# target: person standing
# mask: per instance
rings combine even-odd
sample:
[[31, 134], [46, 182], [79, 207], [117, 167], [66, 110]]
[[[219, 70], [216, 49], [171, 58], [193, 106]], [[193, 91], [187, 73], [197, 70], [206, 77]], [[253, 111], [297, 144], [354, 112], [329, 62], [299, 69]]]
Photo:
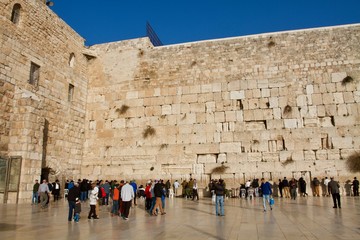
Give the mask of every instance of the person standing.
[[290, 190], [291, 199], [296, 200], [297, 194], [297, 182], [295, 178], [291, 178], [293, 179], [289, 182]]
[[92, 185], [92, 189], [90, 193], [89, 199], [90, 209], [88, 216], [88, 219], [92, 219], [91, 218], [95, 219], [99, 219], [96, 213], [96, 206], [98, 199], [98, 195], [99, 189], [95, 182]]
[[251, 186], [251, 181], [249, 180], [245, 183], [246, 197], [248, 197], [248, 191]]
[[77, 186], [80, 185], [76, 182], [75, 184], [74, 182], [74, 187], [73, 187], [69, 190], [68, 197], [69, 210], [68, 217], [68, 221], [72, 221], [72, 220], [75, 215], [74, 211], [76, 206], [76, 199], [80, 198], [80, 188]]
[[271, 210], [272, 210], [272, 207], [270, 203], [270, 196], [272, 193], [272, 191], [270, 183], [267, 180], [266, 183], [264, 178], [262, 178], [261, 181], [261, 188], [263, 199], [263, 203], [264, 211], [265, 213], [267, 209], [266, 207], [266, 203], [267, 201], [269, 205]]
[[88, 184], [86, 179], [83, 179], [80, 184], [80, 189], [81, 193], [80, 197], [80, 201], [85, 202], [87, 198], [88, 194]]
[[35, 184], [33, 186], [32, 202], [32, 205], [35, 204], [37, 205], [38, 204], [38, 200], [39, 196], [38, 192], [40, 184], [39, 184], [38, 180], [35, 180]]
[[162, 215], [166, 214], [163, 209], [162, 207], [162, 203], [161, 198], [163, 194], [163, 189], [162, 185], [160, 181], [159, 181], [155, 184], [154, 188], [155, 204], [155, 205], [152, 210], [152, 215], [155, 216], [157, 215], [156, 211], [158, 207], [161, 214]]
[[326, 176], [324, 180], [325, 190], [325, 194], [324, 195], [328, 197], [330, 196], [328, 189], [328, 184], [330, 181]]
[[151, 193], [151, 181], [150, 179], [147, 183], [145, 190], [145, 210], [149, 211], [151, 207], [152, 198]]
[[41, 208], [45, 208], [47, 205], [46, 206], [48, 199], [48, 195], [49, 189], [48, 185], [45, 178], [44, 180], [43, 178], [43, 181], [41, 185], [40, 183], [39, 189], [38, 191], [40, 196], [40, 200]]
[[313, 180], [314, 196], [316, 196], [320, 197], [320, 182], [317, 178], [316, 176]]
[[286, 198], [290, 198], [289, 185], [289, 183], [287, 179], [286, 178], [285, 176], [282, 182], [282, 184], [284, 192], [284, 197]]
[[171, 185], [170, 180], [167, 180], [166, 184], [165, 182], [166, 193], [166, 197], [169, 197], [169, 191], [171, 187]]
[[283, 184], [281, 180], [282, 179], [279, 179], [278, 187], [279, 187], [280, 196], [282, 199], [283, 195]]
[[359, 182], [355, 176], [354, 179], [352, 183], [353, 191], [354, 196], [359, 196]]
[[105, 196], [103, 196], [102, 201], [102, 205], [108, 205], [110, 193], [111, 191], [111, 187], [108, 181], [109, 180], [105, 180], [105, 183], [100, 186], [103, 188], [103, 189], [105, 193]]
[[129, 213], [131, 205], [132, 200], [135, 196], [134, 194], [134, 190], [132, 186], [127, 182], [126, 183], [121, 189], [121, 197], [124, 210], [123, 214], [123, 218], [124, 220], [128, 220]]
[[137, 191], [137, 187], [138, 188], [135, 180], [132, 180], [130, 183], [131, 187], [132, 186], [134, 193], [134, 199], [133, 197], [134, 201], [134, 206], [137, 206], [136, 199], [137, 193], [136, 195]]
[[334, 179], [332, 176], [331, 179], [328, 185], [329, 191], [332, 195], [334, 205], [333, 208], [337, 208], [337, 207], [341, 208], [340, 195], [340, 189], [339, 191], [340, 186], [338, 182], [334, 181]]
[[119, 201], [120, 195], [119, 188], [119, 184], [115, 184], [115, 186], [113, 192], [112, 199], [113, 197], [113, 204], [111, 214], [111, 216], [115, 216], [119, 215]]
[[178, 181], [176, 180], [173, 185], [174, 189], [174, 193], [175, 197], [176, 197], [178, 193], [178, 189], [180, 185]]
[[54, 196], [54, 202], [58, 200], [59, 200], [60, 196], [60, 186], [59, 181], [57, 178], [56, 180], [53, 184], [52, 192]]
[[225, 187], [223, 179], [219, 179], [219, 182], [217, 182], [213, 185], [213, 189], [216, 196], [216, 200], [215, 208], [216, 206], [216, 211], [215, 211], [217, 216], [225, 216], [224, 211], [224, 203]]
[[308, 194], [306, 192], [306, 182], [302, 176], [299, 180], [299, 183], [300, 193], [302, 197], [308, 196]]
[[198, 190], [198, 186], [197, 181], [198, 180], [194, 179], [193, 190], [193, 196], [192, 200], [195, 200], [195, 196], [198, 202], [199, 199]]

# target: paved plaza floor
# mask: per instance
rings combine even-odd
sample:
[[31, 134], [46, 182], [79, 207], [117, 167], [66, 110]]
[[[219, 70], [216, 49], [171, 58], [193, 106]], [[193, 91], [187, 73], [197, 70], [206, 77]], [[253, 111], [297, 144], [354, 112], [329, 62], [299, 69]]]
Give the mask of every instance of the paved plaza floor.
[[338, 239], [360, 239], [360, 197], [341, 197], [342, 209], [333, 209], [331, 197], [307, 197], [294, 200], [275, 198], [275, 205], [272, 211], [263, 212], [262, 199], [256, 198], [252, 200], [233, 198], [225, 200], [225, 216], [215, 216], [215, 207], [209, 198], [193, 201], [180, 198], [167, 199], [166, 206], [167, 215], [157, 216], [149, 216], [144, 209], [144, 200], [139, 200], [138, 205], [131, 210], [128, 222], [119, 217], [111, 217], [106, 206], [102, 206], [98, 220], [88, 220], [87, 215], [89, 208], [87, 203], [82, 204], [82, 217], [78, 223], [67, 221], [68, 208], [67, 202], [63, 200], [53, 203], [46, 210], [29, 204], [9, 205], [0, 205], [0, 240], [13, 240], [78, 239], [164, 239], [242, 239], [246, 240], [257, 239], [275, 240], [288, 239], [322, 239], [327, 240]]

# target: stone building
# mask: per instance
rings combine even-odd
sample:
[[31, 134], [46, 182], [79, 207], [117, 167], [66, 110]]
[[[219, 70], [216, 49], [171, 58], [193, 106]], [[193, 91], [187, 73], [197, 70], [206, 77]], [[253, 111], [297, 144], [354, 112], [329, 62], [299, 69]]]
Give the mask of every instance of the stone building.
[[197, 178], [203, 187], [213, 178], [224, 178], [229, 187], [235, 187], [248, 179], [264, 177], [275, 180], [279, 178], [304, 176], [308, 183], [312, 177], [336, 176], [343, 181], [351, 176], [344, 166], [346, 158], [360, 149], [360, 24], [273, 33], [154, 47], [147, 37], [86, 47], [82, 38], [46, 6], [41, 0], [23, 1], [0, 0], [0, 110], [0, 192], [1, 202], [29, 202], [34, 180], [49, 175], [50, 180], [71, 178], [134, 179], [142, 181], [152, 178], [177, 180]]

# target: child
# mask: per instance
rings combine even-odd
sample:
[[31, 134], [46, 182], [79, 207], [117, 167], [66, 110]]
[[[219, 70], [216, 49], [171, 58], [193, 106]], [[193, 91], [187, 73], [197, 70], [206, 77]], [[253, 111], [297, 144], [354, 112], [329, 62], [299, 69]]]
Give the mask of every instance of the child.
[[74, 214], [74, 220], [75, 222], [79, 222], [81, 209], [81, 202], [79, 198], [76, 198], [76, 202]]

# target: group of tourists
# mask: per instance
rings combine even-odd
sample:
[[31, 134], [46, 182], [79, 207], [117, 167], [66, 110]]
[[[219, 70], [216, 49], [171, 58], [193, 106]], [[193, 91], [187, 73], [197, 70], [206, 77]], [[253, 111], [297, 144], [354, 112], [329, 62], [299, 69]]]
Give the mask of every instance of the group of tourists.
[[48, 206], [50, 199], [50, 195], [51, 193], [54, 197], [54, 201], [58, 201], [60, 198], [60, 189], [61, 191], [59, 180], [54, 181], [56, 182], [50, 183], [48, 182], [44, 179], [40, 185], [39, 180], [35, 180], [35, 184], [33, 185], [32, 204], [36, 206], [39, 202], [42, 208], [46, 208]]
[[[99, 206], [104, 205], [111, 205], [111, 216], [117, 216], [121, 217], [125, 220], [129, 220], [129, 213], [132, 205], [137, 206], [136, 199], [141, 197], [145, 199], [145, 210], [152, 216], [165, 215], [165, 199], [173, 194], [178, 197], [182, 197], [199, 201], [198, 184], [195, 178], [188, 181], [184, 180], [181, 184], [176, 180], [172, 185], [168, 179], [165, 183], [163, 180], [148, 180], [145, 186], [141, 185], [138, 187], [135, 180], [129, 181], [122, 180], [118, 183], [116, 180], [108, 181], [97, 180], [93, 182], [86, 179], [75, 181], [71, 180], [67, 180], [65, 184], [65, 191], [69, 206], [68, 221], [73, 221], [78, 222], [80, 218], [81, 207], [81, 203], [88, 201], [90, 206], [90, 210], [88, 214], [88, 219], [98, 219]], [[306, 189], [306, 182], [302, 177], [297, 180], [293, 177], [289, 182], [285, 176], [276, 183], [271, 184], [263, 178], [259, 182], [259, 179], [248, 180], [240, 186], [240, 197], [252, 198], [253, 197], [262, 197], [264, 212], [273, 209], [273, 196], [277, 196], [281, 198], [290, 198], [295, 200], [298, 194], [301, 196], [308, 196]], [[54, 197], [54, 202], [60, 198], [60, 185], [58, 180], [50, 184], [44, 179], [41, 184], [36, 179], [33, 189], [32, 204], [36, 204], [40, 203], [41, 208], [47, 208], [50, 198], [50, 192]], [[313, 191], [313, 196], [320, 196], [320, 188], [321, 184], [325, 185], [323, 192], [323, 196], [333, 196], [334, 208], [341, 208], [340, 195], [340, 185], [332, 176], [329, 180], [326, 176], [321, 183], [315, 176], [311, 183]], [[227, 191], [224, 179], [212, 179], [208, 186], [209, 190], [212, 194], [213, 200], [215, 204], [215, 214], [218, 216], [224, 216], [224, 201]], [[359, 182], [355, 176], [351, 184], [354, 196], [359, 196]], [[182, 191], [180, 196], [178, 190], [182, 185]]]

